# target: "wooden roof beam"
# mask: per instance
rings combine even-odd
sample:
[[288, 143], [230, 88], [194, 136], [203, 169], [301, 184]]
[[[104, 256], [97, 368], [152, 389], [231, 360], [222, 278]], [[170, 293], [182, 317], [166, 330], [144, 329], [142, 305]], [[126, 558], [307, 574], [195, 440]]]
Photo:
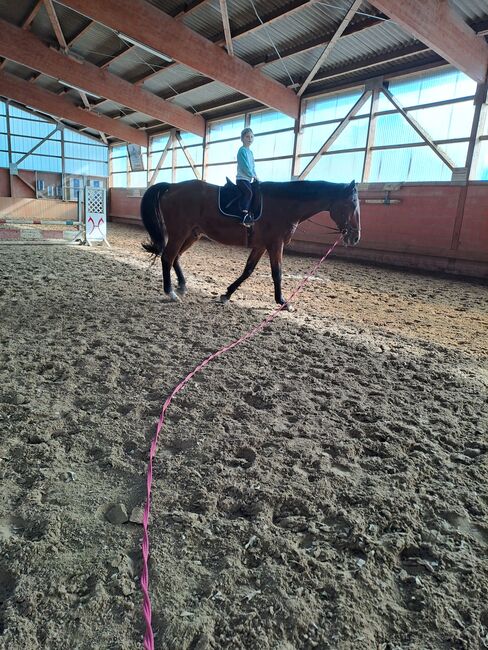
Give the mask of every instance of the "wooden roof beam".
[[385, 13], [393, 20], [424, 43], [457, 68], [479, 83], [484, 83], [488, 70], [488, 44], [482, 39], [477, 37], [475, 33], [450, 6], [447, 0], [425, 0], [421, 3], [417, 0], [370, 0], [372, 4]]
[[68, 100], [3, 71], [0, 71], [0, 95], [45, 113], [56, 116], [61, 119], [66, 119], [89, 128], [109, 134], [122, 140], [143, 146], [147, 146], [147, 136], [138, 130], [120, 122], [116, 122], [104, 116], [96, 115], [73, 105]]
[[43, 0], [37, 0], [33, 7], [22, 23], [22, 29], [28, 30], [30, 27], [41, 7]]
[[32, 69], [74, 86], [91, 94], [106, 98], [155, 118], [162, 122], [171, 124], [183, 130], [204, 136], [205, 122], [203, 118], [195, 115], [177, 105], [164, 101], [153, 94], [141, 88], [137, 88], [128, 82], [88, 62], [81, 62], [74, 65], [69, 56], [48, 47], [33, 34], [0, 19], [0, 30], [2, 34], [0, 41], [0, 55]]
[[162, 51], [175, 60], [268, 106], [295, 118], [298, 116], [299, 100], [294, 92], [256, 70], [242, 60], [230, 56], [216, 45], [143, 0], [106, 0], [102, 3], [95, 0], [59, 0], [60, 3], [84, 15], [157, 51]]
[[65, 52], [69, 49], [66, 41], [54, 7], [52, 0], [44, 0], [44, 4], [50, 21], [54, 31], [59, 44]]

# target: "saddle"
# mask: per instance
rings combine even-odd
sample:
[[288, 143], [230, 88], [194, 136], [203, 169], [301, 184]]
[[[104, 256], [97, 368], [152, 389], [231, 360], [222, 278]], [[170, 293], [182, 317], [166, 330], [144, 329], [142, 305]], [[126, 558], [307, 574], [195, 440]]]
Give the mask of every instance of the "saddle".
[[[242, 221], [242, 214], [239, 208], [240, 189], [226, 176], [226, 185], [219, 187], [218, 198], [218, 208], [222, 215]], [[261, 218], [262, 214], [262, 196], [260, 190], [259, 182], [255, 182], [251, 184], [253, 194], [249, 214], [246, 218], [245, 225], [251, 225]]]

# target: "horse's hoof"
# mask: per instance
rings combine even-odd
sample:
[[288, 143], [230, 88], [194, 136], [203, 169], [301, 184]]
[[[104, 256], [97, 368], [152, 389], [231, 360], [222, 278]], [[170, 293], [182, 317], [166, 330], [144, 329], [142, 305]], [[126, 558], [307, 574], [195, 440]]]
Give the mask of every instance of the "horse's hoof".
[[170, 301], [173, 302], [179, 302], [180, 300], [179, 296], [177, 295], [175, 291], [172, 291], [167, 294], [167, 295]]
[[285, 303], [283, 309], [289, 312], [291, 312], [295, 311], [295, 309], [293, 305], [289, 303]]
[[183, 296], [186, 295], [187, 291], [187, 287], [185, 286], [178, 286], [176, 290], [176, 291], [179, 296]]
[[224, 294], [222, 294], [219, 299], [219, 302], [224, 305], [228, 303], [229, 302], [229, 298]]

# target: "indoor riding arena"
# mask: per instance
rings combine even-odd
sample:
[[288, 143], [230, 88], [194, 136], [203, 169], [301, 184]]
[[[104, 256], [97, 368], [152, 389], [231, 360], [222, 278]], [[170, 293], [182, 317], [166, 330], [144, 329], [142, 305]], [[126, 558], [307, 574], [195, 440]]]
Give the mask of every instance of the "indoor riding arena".
[[487, 113], [488, 1], [484, 0], [191, 0], [0, 0], [0, 650], [482, 650], [488, 643], [488, 127]]

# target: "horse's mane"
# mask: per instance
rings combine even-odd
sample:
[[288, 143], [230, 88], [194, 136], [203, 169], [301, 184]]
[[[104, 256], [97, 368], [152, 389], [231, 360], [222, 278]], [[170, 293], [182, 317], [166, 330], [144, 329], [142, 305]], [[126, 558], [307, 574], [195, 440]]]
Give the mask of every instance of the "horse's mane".
[[278, 197], [287, 199], [310, 200], [318, 199], [326, 197], [331, 199], [340, 198], [350, 195], [353, 191], [348, 183], [334, 183], [323, 181], [291, 181], [287, 182], [264, 182], [260, 183], [260, 187], [263, 194], [272, 197]]

